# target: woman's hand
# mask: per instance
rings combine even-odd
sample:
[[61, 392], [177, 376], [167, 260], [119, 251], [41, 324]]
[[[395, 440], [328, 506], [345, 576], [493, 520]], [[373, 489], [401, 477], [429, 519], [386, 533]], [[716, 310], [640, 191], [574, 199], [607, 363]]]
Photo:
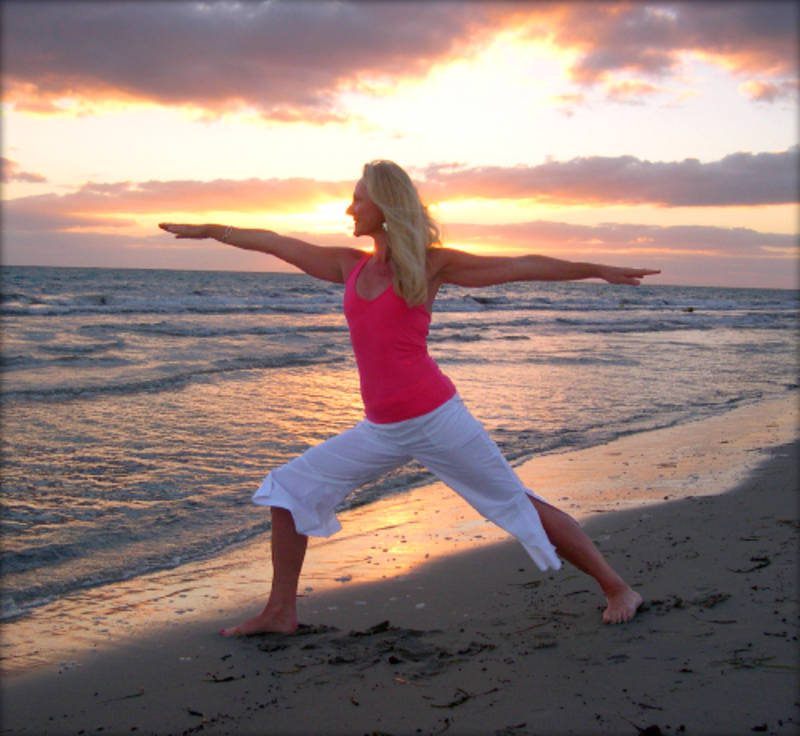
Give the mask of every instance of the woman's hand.
[[166, 223], [160, 223], [159, 228], [174, 234], [178, 239], [183, 238], [202, 239], [212, 237], [210, 230], [213, 226], [209, 225], [180, 224]]
[[604, 265], [599, 267], [597, 275], [609, 283], [616, 284], [639, 285], [642, 277], [649, 275], [658, 274], [661, 270], [655, 270], [635, 268], [607, 266]]

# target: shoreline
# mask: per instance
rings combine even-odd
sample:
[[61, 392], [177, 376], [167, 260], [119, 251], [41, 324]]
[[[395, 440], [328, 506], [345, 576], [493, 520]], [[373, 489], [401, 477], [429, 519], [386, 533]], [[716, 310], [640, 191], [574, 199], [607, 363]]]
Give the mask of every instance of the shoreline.
[[[770, 400], [690, 423], [630, 435], [592, 448], [535, 457], [514, 468], [526, 485], [585, 524], [599, 514], [616, 513], [690, 496], [722, 493], [738, 484], [756, 467], [768, 449], [798, 437], [797, 409], [791, 401]], [[41, 669], [51, 672], [74, 666], [137, 640], [155, 627], [167, 632], [191, 622], [220, 622], [227, 626], [260, 607], [268, 581], [267, 540], [252, 540], [217, 557], [78, 593], [34, 610], [30, 615], [3, 625], [1, 670], [4, 678]], [[329, 591], [353, 589], [356, 585], [391, 580], [399, 582], [419, 566], [508, 540], [508, 534], [488, 522], [439, 481], [339, 514], [344, 530], [330, 539], [311, 539], [300, 584], [301, 604]]]
[[[745, 478], [718, 494], [689, 497], [597, 515], [585, 522], [586, 530], [645, 597], [646, 604], [632, 623], [618, 626], [600, 625], [601, 598], [590, 580], [569, 567], [545, 576], [534, 570], [521, 546], [512, 540], [437, 559], [398, 578], [342, 586], [300, 599], [301, 617], [311, 627], [293, 636], [270, 635], [233, 640], [215, 636], [205, 620], [188, 620], [178, 627], [153, 631], [72, 666], [39, 670], [3, 680], [2, 734], [120, 733], [371, 734], [623, 734], [655, 726], [654, 734], [795, 734], [800, 726], [798, 699], [797, 490], [798, 438], [793, 440], [761, 446]], [[740, 443], [740, 425], [730, 426], [726, 445]]]

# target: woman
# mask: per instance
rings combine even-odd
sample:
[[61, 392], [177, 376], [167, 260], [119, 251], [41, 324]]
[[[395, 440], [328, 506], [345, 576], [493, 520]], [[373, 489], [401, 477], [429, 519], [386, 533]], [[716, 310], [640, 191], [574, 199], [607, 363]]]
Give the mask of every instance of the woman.
[[271, 507], [273, 580], [267, 604], [258, 615], [221, 633], [231, 635], [294, 631], [297, 627], [296, 594], [309, 535], [328, 536], [341, 528], [334, 514], [335, 506], [357, 487], [414, 458], [426, 466], [483, 514], [518, 538], [540, 569], [558, 569], [561, 563], [555, 552], [597, 580], [607, 599], [603, 622], [618, 623], [632, 619], [643, 599], [612, 569], [575, 521], [524, 487], [480, 423], [463, 406], [454, 386], [428, 355], [426, 339], [436, 293], [444, 282], [473, 288], [523, 280], [557, 281], [598, 277], [615, 284], [638, 284], [641, 278], [659, 271], [572, 262], [542, 256], [486, 257], [439, 247], [439, 232], [406, 172], [389, 160], [367, 163], [346, 213], [354, 218], [354, 236], [369, 236], [375, 244], [371, 253], [345, 247], [321, 247], [268, 231], [211, 225], [160, 224], [161, 228], [181, 238], [212, 238], [237, 247], [273, 255], [318, 278], [345, 284], [344, 307], [358, 366], [366, 418], [356, 426], [311, 449], [268, 475], [252, 500]]

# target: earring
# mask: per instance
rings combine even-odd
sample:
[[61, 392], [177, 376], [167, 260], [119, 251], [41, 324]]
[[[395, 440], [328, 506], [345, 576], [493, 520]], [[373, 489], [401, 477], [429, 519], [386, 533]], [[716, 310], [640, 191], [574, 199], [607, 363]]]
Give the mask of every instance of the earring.
[[384, 231], [388, 231], [388, 223], [385, 221], [383, 221], [381, 225], [381, 226]]

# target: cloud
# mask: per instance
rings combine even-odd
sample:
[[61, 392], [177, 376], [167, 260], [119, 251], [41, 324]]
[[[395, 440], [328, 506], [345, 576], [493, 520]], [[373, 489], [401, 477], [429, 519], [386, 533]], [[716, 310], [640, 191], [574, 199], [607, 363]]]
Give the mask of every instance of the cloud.
[[[799, 146], [777, 153], [734, 153], [716, 162], [703, 163], [695, 159], [673, 162], [648, 162], [632, 156], [578, 158], [563, 162], [551, 161], [535, 166], [495, 167], [465, 167], [459, 164], [436, 164], [420, 170], [419, 188], [426, 202], [471, 199], [503, 199], [536, 200], [549, 203], [587, 205], [615, 204], [684, 207], [788, 204], [797, 202]], [[320, 204], [351, 199], [354, 181], [320, 181], [308, 178], [268, 179], [253, 178], [244, 180], [219, 179], [211, 181], [88, 182], [74, 192], [21, 197], [3, 202], [4, 230], [53, 231], [84, 227], [124, 227], [135, 224], [135, 216], [182, 212], [200, 215], [214, 211], [249, 213], [305, 213]]]
[[638, 266], [661, 269], [663, 275], [649, 279], [647, 283], [659, 283], [706, 286], [800, 288], [800, 271], [797, 267], [799, 251], [797, 237], [793, 234], [759, 232], [751, 229], [704, 226], [657, 226], [645, 224], [606, 223], [595, 225], [579, 225], [550, 221], [535, 221], [508, 225], [451, 224], [446, 229], [447, 239], [467, 249], [483, 252], [490, 250], [507, 254], [538, 253], [574, 260]]
[[492, 27], [501, 10], [491, 4], [451, 2], [431, 3], [265, 2], [238, 3], [130, 2], [5, 2], [4, 68], [6, 95], [21, 110], [58, 112], [58, 98], [111, 99], [141, 99], [164, 105], [192, 105], [216, 113], [250, 107], [273, 119], [323, 122], [343, 119], [335, 100], [340, 89], [370, 75], [412, 76], [425, 74], [433, 64], [478, 42]]
[[205, 241], [184, 241], [170, 240], [165, 234], [148, 236], [132, 236], [103, 233], [50, 232], [46, 233], [18, 232], [5, 236], [2, 245], [2, 263], [6, 266], [21, 265], [40, 266], [130, 268], [204, 269], [213, 270], [278, 270], [275, 259]]
[[434, 165], [427, 168], [421, 189], [432, 199], [484, 198], [491, 199], [530, 199], [561, 204], [653, 204], [666, 207], [786, 204], [797, 202], [799, 146], [778, 153], [734, 153], [718, 161], [705, 163], [693, 158], [678, 162], [649, 162], [632, 156], [576, 158], [565, 162], [551, 161], [534, 166], [464, 168], [452, 165]]
[[75, 192], [63, 195], [51, 194], [18, 198], [4, 202], [4, 229], [27, 230], [61, 230], [70, 228], [99, 226], [120, 227], [136, 223], [129, 218], [121, 219], [116, 215], [135, 215], [186, 212], [199, 214], [210, 211], [261, 212], [305, 212], [318, 203], [334, 200], [350, 200], [354, 182], [324, 182], [303, 178], [285, 179], [264, 179], [196, 181], [161, 181], [100, 183], [88, 182]]
[[740, 85], [739, 90], [745, 96], [755, 101], [771, 103], [790, 98], [796, 95], [799, 87], [797, 79], [784, 81], [778, 84], [762, 80], [751, 80]]
[[567, 114], [570, 114], [573, 107], [581, 105], [585, 102], [586, 96], [582, 93], [566, 93], [564, 94], [554, 95], [550, 98], [553, 103], [563, 108]]
[[448, 238], [460, 243], [500, 247], [525, 251], [536, 250], [563, 251], [573, 253], [634, 253], [652, 256], [662, 254], [683, 255], [771, 257], [776, 258], [798, 257], [798, 244], [795, 234], [765, 233], [745, 228], [725, 228], [709, 226], [660, 226], [641, 224], [606, 223], [597, 225], [579, 225], [550, 221], [529, 222], [501, 225], [452, 224], [447, 227]]
[[622, 81], [610, 83], [607, 87], [607, 97], [612, 100], [619, 102], [642, 102], [642, 98], [659, 93], [662, 90], [658, 87], [649, 83], [638, 80], [622, 80]]
[[18, 200], [3, 204], [3, 230], [5, 235], [11, 232], [32, 232], [36, 233], [55, 232], [61, 232], [79, 228], [96, 228], [113, 229], [136, 225], [136, 221], [130, 218], [110, 217], [101, 217], [71, 213], [60, 213], [47, 208], [46, 204], [49, 196], [42, 199], [32, 198], [22, 204]]
[[570, 71], [573, 79], [581, 84], [595, 84], [622, 72], [658, 77], [665, 77], [679, 72], [686, 55], [699, 56], [723, 65], [737, 73], [758, 73], [777, 77], [788, 76], [796, 78], [798, 9], [793, 2], [737, 2], [720, 3], [696, 2], [650, 3], [557, 3], [555, 11], [539, 20], [534, 16], [526, 32], [533, 37], [550, 37], [559, 47], [577, 50], [578, 56]]
[[1, 179], [3, 183], [10, 182], [43, 183], [48, 181], [45, 177], [37, 173], [22, 171], [18, 162], [2, 157], [0, 161], [2, 165], [2, 174]]
[[[577, 56], [568, 73], [581, 86], [605, 85], [611, 98], [631, 102], [635, 93], [649, 95], [658, 90], [648, 79], [679, 76], [686, 56], [702, 57], [737, 73], [757, 76], [769, 84], [784, 85], [797, 78], [796, 4], [791, 2], [567, 3], [462, 2], [101, 2], [4, 2], [4, 97], [22, 111], [60, 113], [68, 97], [79, 110], [107, 101], [140, 100], [168, 106], [189, 105], [213, 115], [249, 108], [272, 120], [322, 123], [346, 120], [347, 113], [339, 104], [340, 93], [375, 79], [422, 77], [438, 62], [476, 55], [484, 44], [509, 27], [572, 52]], [[625, 75], [634, 75], [639, 87], [623, 86]]]

